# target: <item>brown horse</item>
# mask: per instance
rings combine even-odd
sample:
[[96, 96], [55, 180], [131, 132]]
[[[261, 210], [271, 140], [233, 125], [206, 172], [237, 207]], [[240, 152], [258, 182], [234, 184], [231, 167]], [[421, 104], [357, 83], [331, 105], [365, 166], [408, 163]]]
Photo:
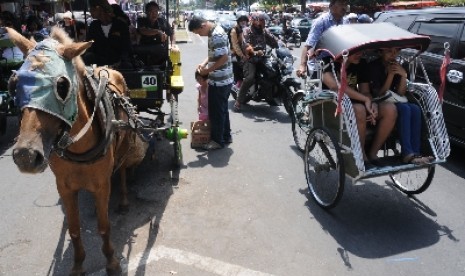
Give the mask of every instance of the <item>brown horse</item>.
[[[18, 104], [21, 108], [20, 132], [13, 150], [13, 159], [20, 171], [24, 173], [39, 173], [44, 171], [49, 164], [56, 178], [57, 189], [65, 208], [70, 234], [74, 248], [74, 264], [71, 275], [80, 275], [84, 273], [83, 264], [85, 254], [80, 233], [78, 198], [78, 190], [85, 189], [94, 194], [98, 224], [98, 230], [103, 240], [102, 250], [107, 259], [107, 273], [111, 275], [120, 273], [121, 269], [110, 240], [110, 226], [108, 211], [112, 173], [119, 168], [121, 175], [122, 196], [119, 206], [128, 207], [126, 195], [126, 169], [139, 164], [144, 157], [148, 146], [129, 123], [123, 128], [111, 128], [112, 122], [118, 121], [120, 125], [131, 121], [131, 117], [135, 114], [126, 98], [127, 88], [123, 77], [119, 72], [105, 68], [96, 68], [93, 72], [86, 68], [80, 56], [93, 42], [73, 43], [61, 29], [54, 28], [51, 37], [40, 42], [27, 39], [12, 29], [7, 30], [12, 41], [20, 48], [27, 57], [23, 65], [10, 80], [10, 91], [14, 91]], [[91, 83], [93, 79], [100, 80], [100, 83]], [[93, 108], [96, 106], [107, 106], [104, 108]], [[106, 105], [104, 100], [110, 98]]]

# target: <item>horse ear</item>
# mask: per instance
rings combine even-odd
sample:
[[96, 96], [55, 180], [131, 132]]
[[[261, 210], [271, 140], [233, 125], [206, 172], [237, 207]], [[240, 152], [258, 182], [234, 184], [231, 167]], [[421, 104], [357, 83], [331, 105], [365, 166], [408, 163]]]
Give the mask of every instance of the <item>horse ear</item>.
[[12, 41], [22, 52], [24, 56], [27, 56], [29, 51], [30, 50], [34, 48], [36, 44], [35, 42], [29, 40], [12, 28], [6, 27], [5, 28], [8, 33], [9, 37]]
[[93, 41], [88, 41], [90, 42], [83, 42], [73, 43], [69, 45], [66, 45], [63, 52], [63, 57], [67, 58], [67, 59], [71, 60], [75, 57], [81, 55], [92, 45]]

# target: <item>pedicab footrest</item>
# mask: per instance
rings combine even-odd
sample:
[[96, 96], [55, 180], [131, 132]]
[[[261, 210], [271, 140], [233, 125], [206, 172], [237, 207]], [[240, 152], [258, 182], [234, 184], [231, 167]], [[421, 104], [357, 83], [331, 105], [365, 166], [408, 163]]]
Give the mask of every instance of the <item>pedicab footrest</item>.
[[176, 94], [178, 94], [182, 92], [184, 87], [184, 84], [182, 76], [171, 76], [170, 81], [171, 89], [171, 93]]

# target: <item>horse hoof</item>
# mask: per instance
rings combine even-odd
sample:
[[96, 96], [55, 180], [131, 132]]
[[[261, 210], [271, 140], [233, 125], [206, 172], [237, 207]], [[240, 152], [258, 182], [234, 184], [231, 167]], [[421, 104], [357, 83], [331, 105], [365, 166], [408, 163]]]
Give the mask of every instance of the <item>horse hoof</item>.
[[108, 276], [120, 276], [122, 275], [122, 271], [121, 268], [119, 264], [116, 265], [108, 266], [107, 265], [106, 271]]
[[117, 213], [122, 215], [126, 215], [129, 211], [129, 206], [127, 205], [119, 205], [118, 210], [117, 208]]
[[84, 276], [86, 275], [85, 271], [81, 270], [75, 271], [77, 270], [74, 270], [68, 275], [73, 276]]

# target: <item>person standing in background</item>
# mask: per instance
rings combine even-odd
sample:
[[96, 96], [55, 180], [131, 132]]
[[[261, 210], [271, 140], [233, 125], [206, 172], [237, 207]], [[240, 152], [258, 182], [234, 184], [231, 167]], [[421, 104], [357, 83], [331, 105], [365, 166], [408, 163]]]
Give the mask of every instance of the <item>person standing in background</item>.
[[246, 60], [246, 56], [242, 49], [243, 41], [243, 31], [248, 25], [248, 17], [245, 15], [241, 15], [237, 17], [237, 24], [231, 29], [230, 34], [231, 49], [233, 61], [233, 70], [235, 85], [233, 85], [233, 93], [238, 93], [242, 83], [243, 79], [243, 65]]
[[201, 75], [208, 76], [209, 80], [208, 107], [209, 117], [211, 125], [211, 141], [205, 145], [204, 149], [211, 150], [223, 148], [225, 144], [232, 142], [228, 105], [228, 100], [233, 80], [232, 66], [231, 62], [229, 41], [227, 35], [221, 26], [214, 23], [198, 17], [194, 17], [189, 23], [188, 30], [201, 36], [208, 36], [208, 56], [205, 61], [198, 65], [197, 70]]

